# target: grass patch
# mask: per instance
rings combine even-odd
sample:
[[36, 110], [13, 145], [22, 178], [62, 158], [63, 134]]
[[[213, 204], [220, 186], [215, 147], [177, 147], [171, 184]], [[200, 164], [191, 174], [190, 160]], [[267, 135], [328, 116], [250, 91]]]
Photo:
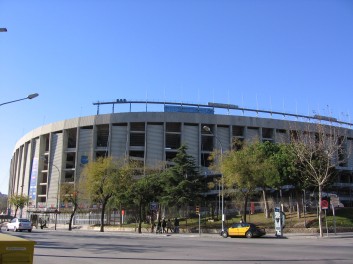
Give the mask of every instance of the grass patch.
[[[306, 213], [305, 218], [303, 213], [299, 219], [296, 212], [290, 213], [286, 212], [286, 228], [300, 228], [309, 227], [318, 228], [318, 219], [315, 213]], [[335, 217], [337, 227], [353, 227], [353, 208], [338, 208], [335, 212], [336, 216]], [[274, 221], [271, 214], [271, 217], [266, 219], [264, 213], [257, 213], [246, 217], [248, 222], [250, 222], [266, 228], [274, 228]], [[212, 220], [209, 218], [201, 218], [201, 224], [202, 228], [208, 228], [221, 229], [221, 225], [222, 225], [220, 220]], [[198, 218], [194, 218], [190, 219], [182, 219], [180, 223], [182, 228], [191, 228], [193, 227], [198, 228]], [[226, 219], [225, 225], [228, 226], [233, 223], [240, 222], [242, 216], [232, 217], [233, 218]], [[329, 225], [333, 226], [334, 219], [332, 214], [332, 210], [327, 211], [327, 220]]]
[[[353, 227], [353, 209], [351, 208], [338, 208], [337, 210], [336, 208], [335, 214], [336, 226], [339, 227]], [[329, 223], [333, 223], [334, 222], [334, 218], [332, 215], [332, 211], [330, 211], [330, 215], [327, 216], [327, 220]]]
[[[317, 228], [318, 226], [318, 219], [315, 213], [307, 213], [304, 218], [303, 213], [299, 219], [296, 212], [290, 213], [286, 212], [286, 228], [304, 228], [306, 223], [306, 227]], [[353, 208], [337, 208], [335, 212], [336, 227], [349, 227], [353, 228]], [[266, 228], [274, 229], [274, 221], [271, 214], [271, 217], [266, 219], [264, 213], [255, 213], [257, 214], [247, 215], [247, 221]], [[221, 229], [222, 224], [220, 220], [215, 220], [208, 217], [201, 217], [201, 226], [204, 230], [205, 228], [212, 229]], [[185, 219], [181, 218], [180, 221], [180, 228], [185, 229], [198, 229], [199, 223], [198, 217]], [[225, 220], [225, 226], [229, 226], [233, 223], [240, 222], [242, 216], [236, 216]], [[327, 221], [329, 226], [332, 227], [334, 224], [334, 218], [332, 214], [332, 210], [327, 210]], [[125, 223], [123, 227], [129, 227], [133, 228], [137, 227], [138, 224], [132, 223], [127, 225]], [[150, 224], [145, 223], [141, 224], [143, 229], [150, 229]], [[325, 227], [325, 219], [323, 219], [323, 224]], [[174, 219], [171, 219], [173, 223]]]

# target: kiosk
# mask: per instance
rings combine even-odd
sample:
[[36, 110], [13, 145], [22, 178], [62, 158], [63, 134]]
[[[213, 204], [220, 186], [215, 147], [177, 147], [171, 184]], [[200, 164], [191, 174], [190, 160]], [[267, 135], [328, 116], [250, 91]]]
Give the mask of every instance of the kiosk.
[[27, 263], [32, 264], [33, 262], [34, 249], [35, 241], [28, 240], [18, 237], [4, 234], [0, 234], [0, 263], [8, 264], [13, 263]]
[[283, 237], [283, 229], [285, 226], [285, 214], [281, 211], [280, 207], [275, 207], [274, 211], [274, 215], [275, 231], [276, 232], [275, 235], [277, 237]]

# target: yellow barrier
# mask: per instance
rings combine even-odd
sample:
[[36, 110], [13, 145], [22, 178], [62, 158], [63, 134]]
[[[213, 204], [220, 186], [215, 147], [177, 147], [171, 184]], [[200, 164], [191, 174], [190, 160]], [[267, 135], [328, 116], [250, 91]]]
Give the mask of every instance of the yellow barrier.
[[35, 241], [28, 240], [21, 238], [13, 236], [0, 233], [0, 264], [23, 263], [28, 263], [33, 264], [33, 258]]

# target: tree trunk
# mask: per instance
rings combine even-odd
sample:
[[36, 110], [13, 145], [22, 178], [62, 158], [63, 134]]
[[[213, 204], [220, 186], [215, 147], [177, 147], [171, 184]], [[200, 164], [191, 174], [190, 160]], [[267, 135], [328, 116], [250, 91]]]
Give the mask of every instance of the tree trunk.
[[154, 219], [154, 210], [151, 210], [151, 233], [155, 232], [154, 231], [154, 227], [155, 226]]
[[264, 187], [262, 191], [263, 192], [264, 208], [265, 218], [269, 218], [270, 216], [269, 217], [268, 203], [266, 193], [266, 191]]
[[301, 213], [303, 209], [302, 208], [300, 204], [301, 199], [302, 201], [301, 197], [302, 199], [301, 195], [301, 191], [300, 193], [297, 189], [295, 192], [296, 199], [297, 211], [297, 218], [300, 219], [301, 217]]
[[69, 229], [67, 230], [71, 231], [72, 229], [72, 220], [75, 214], [77, 208], [78, 207], [74, 206], [74, 210], [72, 212], [70, 216], [69, 227]]
[[18, 207], [16, 207], [14, 217], [15, 219], [17, 214], [18, 208]]
[[120, 227], [124, 226], [123, 225], [123, 221], [122, 223], [123, 219], [122, 210], [121, 202], [119, 207], [120, 213], [119, 212], [120, 217], [119, 219], [120, 219], [119, 223], [120, 221]]
[[142, 203], [140, 200], [139, 205], [139, 218], [138, 229], [138, 233], [140, 233], [141, 235], [142, 231], [141, 229], [142, 225]]
[[104, 232], [104, 217], [105, 209], [107, 201], [108, 200], [104, 200], [102, 204], [101, 218], [100, 225], [100, 232]]
[[244, 208], [243, 217], [243, 221], [246, 222], [247, 208], [248, 199], [248, 195], [246, 194], [244, 197]]
[[213, 204], [210, 205], [211, 209], [210, 207], [211, 215], [212, 219], [215, 219], [215, 206], [214, 208]]
[[319, 195], [318, 199], [319, 213], [318, 217], [319, 219], [319, 223], [320, 237], [323, 237], [322, 220], [322, 216], [321, 218], [322, 212], [321, 202], [322, 198], [322, 185], [319, 185]]

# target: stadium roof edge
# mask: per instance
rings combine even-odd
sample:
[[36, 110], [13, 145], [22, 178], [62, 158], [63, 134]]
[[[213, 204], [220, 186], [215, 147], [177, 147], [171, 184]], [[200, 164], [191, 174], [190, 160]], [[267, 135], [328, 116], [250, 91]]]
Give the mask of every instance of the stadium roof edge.
[[219, 103], [214, 103], [210, 102], [207, 104], [185, 103], [181, 102], [161, 101], [151, 101], [147, 100], [143, 101], [136, 100], [116, 99], [115, 101], [101, 102], [99, 101], [92, 104], [97, 106], [97, 116], [99, 113], [99, 105], [105, 105], [109, 104], [113, 105], [113, 113], [114, 111], [114, 104], [130, 104], [130, 110], [132, 104], [146, 104], [173, 105], [182, 106], [203, 107], [208, 108], [219, 109], [236, 110], [244, 112], [250, 112], [263, 113], [273, 115], [289, 116], [291, 117], [302, 118], [310, 120], [312, 119], [314, 120], [325, 121], [330, 123], [334, 123], [342, 125], [346, 125], [351, 128], [353, 125], [353, 123], [348, 122], [340, 121], [335, 118], [319, 115], [312, 115], [314, 116], [296, 114], [276, 111], [268, 110], [264, 110], [248, 108], [239, 107], [238, 105]]

